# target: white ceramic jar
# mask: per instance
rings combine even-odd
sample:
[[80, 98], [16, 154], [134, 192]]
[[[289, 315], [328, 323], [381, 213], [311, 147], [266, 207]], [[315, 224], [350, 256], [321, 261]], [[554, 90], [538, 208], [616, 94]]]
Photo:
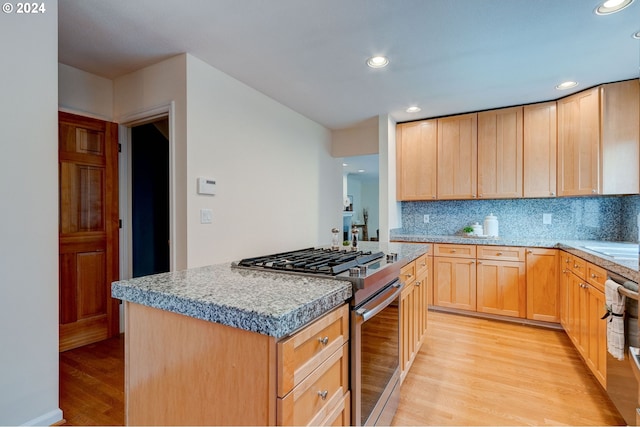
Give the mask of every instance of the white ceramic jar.
[[486, 236], [491, 237], [498, 237], [499, 233], [499, 224], [496, 216], [491, 213], [485, 217], [484, 222], [484, 231]]

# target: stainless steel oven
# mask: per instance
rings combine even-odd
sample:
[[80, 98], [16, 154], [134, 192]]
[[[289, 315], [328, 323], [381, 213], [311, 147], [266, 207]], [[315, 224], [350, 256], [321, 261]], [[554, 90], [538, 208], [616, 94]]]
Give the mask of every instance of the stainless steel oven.
[[358, 305], [352, 305], [351, 316], [351, 378], [352, 400], [352, 425], [358, 426], [371, 425], [390, 425], [398, 405], [399, 395], [399, 344], [400, 326], [399, 299], [403, 284], [396, 279], [377, 294]]

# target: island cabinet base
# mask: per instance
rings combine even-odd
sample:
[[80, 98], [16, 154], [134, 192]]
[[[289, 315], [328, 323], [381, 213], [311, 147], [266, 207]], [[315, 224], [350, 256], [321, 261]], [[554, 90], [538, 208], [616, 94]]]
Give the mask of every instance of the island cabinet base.
[[126, 301], [125, 338], [125, 419], [127, 425], [276, 425], [276, 339], [271, 337], [132, 303]]

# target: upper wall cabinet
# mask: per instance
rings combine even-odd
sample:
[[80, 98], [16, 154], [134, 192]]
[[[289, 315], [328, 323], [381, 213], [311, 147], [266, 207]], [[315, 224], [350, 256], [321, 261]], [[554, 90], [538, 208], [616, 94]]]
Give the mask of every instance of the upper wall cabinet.
[[471, 199], [476, 198], [477, 192], [477, 113], [442, 118], [437, 120], [438, 126], [437, 149], [437, 198], [442, 199]]
[[423, 121], [401, 124], [397, 126], [396, 144], [397, 174], [397, 199], [404, 201], [436, 199], [437, 124], [437, 120], [425, 120]]
[[640, 136], [639, 121], [639, 88], [637, 79], [623, 82], [602, 85], [570, 96], [557, 101], [558, 111], [558, 195], [565, 196], [602, 194], [637, 194], [640, 188], [639, 181], [639, 140]]
[[477, 133], [478, 147], [478, 198], [515, 198], [522, 197], [523, 163], [523, 107], [514, 107], [478, 113]]
[[557, 124], [556, 101], [524, 106], [523, 169], [523, 196], [529, 198], [556, 197], [556, 189], [557, 164], [556, 160], [557, 140]]

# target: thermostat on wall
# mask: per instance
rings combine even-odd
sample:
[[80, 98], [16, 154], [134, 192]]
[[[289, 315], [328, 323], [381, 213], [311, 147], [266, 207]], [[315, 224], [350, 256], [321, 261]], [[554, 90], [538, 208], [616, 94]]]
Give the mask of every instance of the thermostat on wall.
[[216, 182], [214, 179], [208, 178], [198, 177], [198, 194], [209, 195], [215, 195]]

